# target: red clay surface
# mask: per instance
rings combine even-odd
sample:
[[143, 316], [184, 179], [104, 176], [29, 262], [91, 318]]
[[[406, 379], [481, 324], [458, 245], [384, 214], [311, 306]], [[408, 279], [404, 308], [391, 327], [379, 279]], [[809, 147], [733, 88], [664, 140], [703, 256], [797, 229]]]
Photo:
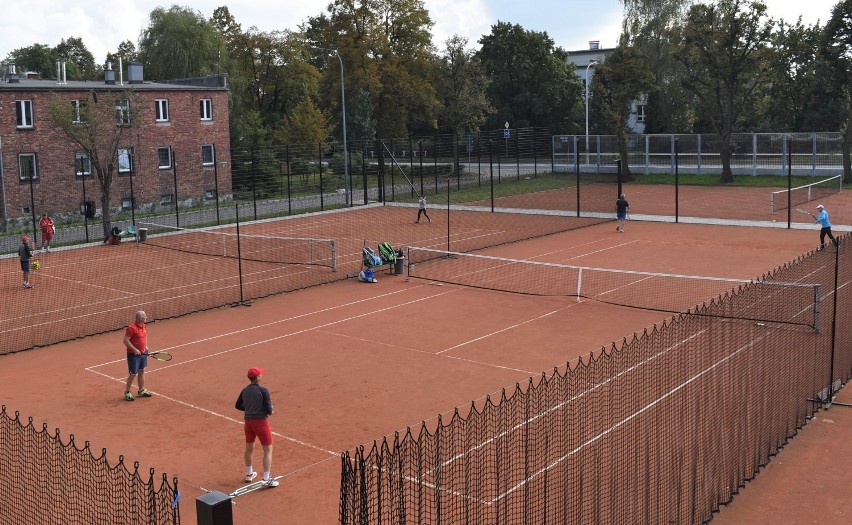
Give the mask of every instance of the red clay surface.
[[[182, 523], [196, 524], [195, 499], [209, 489], [229, 493], [243, 484], [241, 413], [232, 407], [250, 366], [265, 366], [264, 384], [270, 388], [277, 410], [271, 420], [276, 436], [273, 473], [285, 475], [280, 487], [235, 498], [235, 524], [332, 524], [338, 522], [339, 453], [466, 405], [591, 352], [660, 321], [663, 314], [561, 298], [541, 298], [436, 285], [380, 272], [379, 283], [370, 285], [351, 280], [256, 301], [252, 307], [223, 308], [177, 319], [156, 321], [159, 312], [148, 310], [150, 347], [170, 350], [176, 358], [168, 363], [152, 362], [146, 380], [155, 397], [128, 403], [121, 398], [126, 371], [120, 331], [1, 357], [0, 398], [8, 409], [89, 442], [95, 451], [105, 446], [114, 463], [119, 454], [180, 479]], [[817, 231], [630, 222], [624, 235], [616, 233], [611, 223], [489, 250], [492, 255], [589, 266], [750, 279], [815, 247]], [[714, 521], [724, 523], [852, 523], [852, 504], [848, 495], [852, 454], [852, 409], [836, 406], [816, 417]], [[439, 220], [419, 227], [440, 237], [446, 225]], [[132, 322], [133, 308], [126, 309], [127, 322]]]

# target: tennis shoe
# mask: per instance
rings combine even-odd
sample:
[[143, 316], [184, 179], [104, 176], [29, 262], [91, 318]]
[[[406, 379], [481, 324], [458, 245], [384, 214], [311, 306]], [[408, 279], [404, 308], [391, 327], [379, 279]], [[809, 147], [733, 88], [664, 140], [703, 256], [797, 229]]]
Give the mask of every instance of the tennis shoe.
[[248, 483], [252, 482], [257, 476], [258, 475], [256, 471], [252, 471], [251, 473], [246, 475], [245, 478], [245, 482]]
[[267, 488], [272, 488], [276, 487], [280, 484], [277, 480], [273, 479], [269, 479], [267, 480], [263, 480], [263, 486]]
[[133, 401], [135, 400], [131, 392], [127, 391], [124, 394], [124, 399], [127, 401]]
[[23, 286], [24, 289], [31, 289], [32, 287], [33, 286], [28, 283], [24, 283]]
[[138, 396], [141, 397], [152, 397], [153, 394], [149, 391], [146, 389], [142, 389], [138, 391]]

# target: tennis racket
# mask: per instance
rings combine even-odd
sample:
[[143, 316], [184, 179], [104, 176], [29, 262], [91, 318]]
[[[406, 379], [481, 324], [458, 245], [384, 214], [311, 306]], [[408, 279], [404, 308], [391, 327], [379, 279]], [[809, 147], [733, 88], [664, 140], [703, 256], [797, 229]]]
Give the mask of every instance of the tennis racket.
[[173, 356], [169, 352], [165, 351], [157, 351], [148, 353], [149, 356], [159, 361], [166, 362], [172, 360]]
[[816, 220], [816, 216], [809, 212], [805, 210], [798, 208], [796, 208], [796, 211], [802, 214], [809, 215]]

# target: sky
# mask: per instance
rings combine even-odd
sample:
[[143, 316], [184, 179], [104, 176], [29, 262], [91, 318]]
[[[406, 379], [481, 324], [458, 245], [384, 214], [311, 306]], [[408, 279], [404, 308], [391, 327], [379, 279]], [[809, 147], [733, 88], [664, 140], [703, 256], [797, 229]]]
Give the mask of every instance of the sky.
[[[123, 41], [128, 40], [138, 45], [140, 31], [147, 26], [151, 11], [157, 7], [168, 8], [174, 4], [190, 7], [209, 19], [217, 7], [225, 5], [245, 30], [252, 26], [264, 32], [287, 29], [294, 30], [309, 18], [324, 13], [331, 0], [175, 0], [18, 0], [4, 0], [0, 12], [0, 60], [15, 49], [39, 43], [54, 48], [63, 38], [80, 37], [99, 63]], [[471, 49], [478, 48], [478, 38], [491, 32], [491, 27], [499, 21], [519, 25], [529, 31], [546, 32], [557, 46], [569, 51], [587, 49], [590, 41], [599, 41], [602, 47], [615, 47], [620, 30], [622, 7], [620, 0], [422, 0], [433, 21], [433, 42], [440, 51], [447, 39], [456, 34], [467, 38]], [[793, 22], [800, 16], [805, 24], [824, 23], [830, 18], [832, 7], [841, 0], [764, 0], [770, 17]]]

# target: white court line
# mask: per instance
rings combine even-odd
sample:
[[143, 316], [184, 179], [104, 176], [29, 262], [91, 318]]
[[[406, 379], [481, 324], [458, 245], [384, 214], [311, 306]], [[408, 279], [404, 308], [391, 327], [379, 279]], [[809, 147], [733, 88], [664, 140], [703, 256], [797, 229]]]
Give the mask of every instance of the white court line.
[[436, 353], [440, 355], [444, 353], [467, 345], [476, 342], [498, 335], [502, 333], [519, 327], [555, 314], [577, 305], [578, 303], [572, 303], [572, 304], [528, 319], [526, 320], [490, 333], [461, 343], [450, 347]]
[[[191, 363], [205, 359], [277, 340], [356, 319], [429, 299], [453, 292], [445, 291], [434, 295], [371, 311], [320, 325], [316, 327], [308, 328], [285, 334], [261, 341], [257, 341], [204, 356], [157, 368], [156, 370], [162, 370]], [[157, 396], [186, 407], [233, 422], [242, 424], [243, 422], [226, 415], [165, 395], [152, 390]], [[171, 347], [169, 349], [200, 343], [257, 328], [277, 324], [286, 320], [281, 320], [247, 329], [243, 329], [233, 332]], [[94, 369], [99, 367], [124, 361], [120, 359], [84, 368], [85, 370], [117, 382], [124, 382], [124, 378], [116, 378]], [[340, 453], [322, 448], [284, 435], [273, 433], [275, 435], [298, 444], [318, 450], [336, 456]], [[316, 312], [300, 315], [293, 318], [298, 318], [328, 310], [332, 310], [343, 306], [335, 306]], [[348, 304], [355, 304], [365, 301], [360, 300]], [[401, 292], [396, 291], [385, 296]]]
[[[158, 398], [165, 399], [179, 405], [217, 417], [233, 423], [243, 424], [244, 420], [239, 420], [215, 411], [160, 393], [155, 390], [150, 390]], [[335, 456], [339, 456], [339, 452], [326, 450], [322, 448], [273, 431], [273, 435], [300, 445], [314, 449]], [[116, 378], [102, 372], [96, 371], [88, 366], [85, 370], [120, 383], [124, 382], [126, 378]]]

